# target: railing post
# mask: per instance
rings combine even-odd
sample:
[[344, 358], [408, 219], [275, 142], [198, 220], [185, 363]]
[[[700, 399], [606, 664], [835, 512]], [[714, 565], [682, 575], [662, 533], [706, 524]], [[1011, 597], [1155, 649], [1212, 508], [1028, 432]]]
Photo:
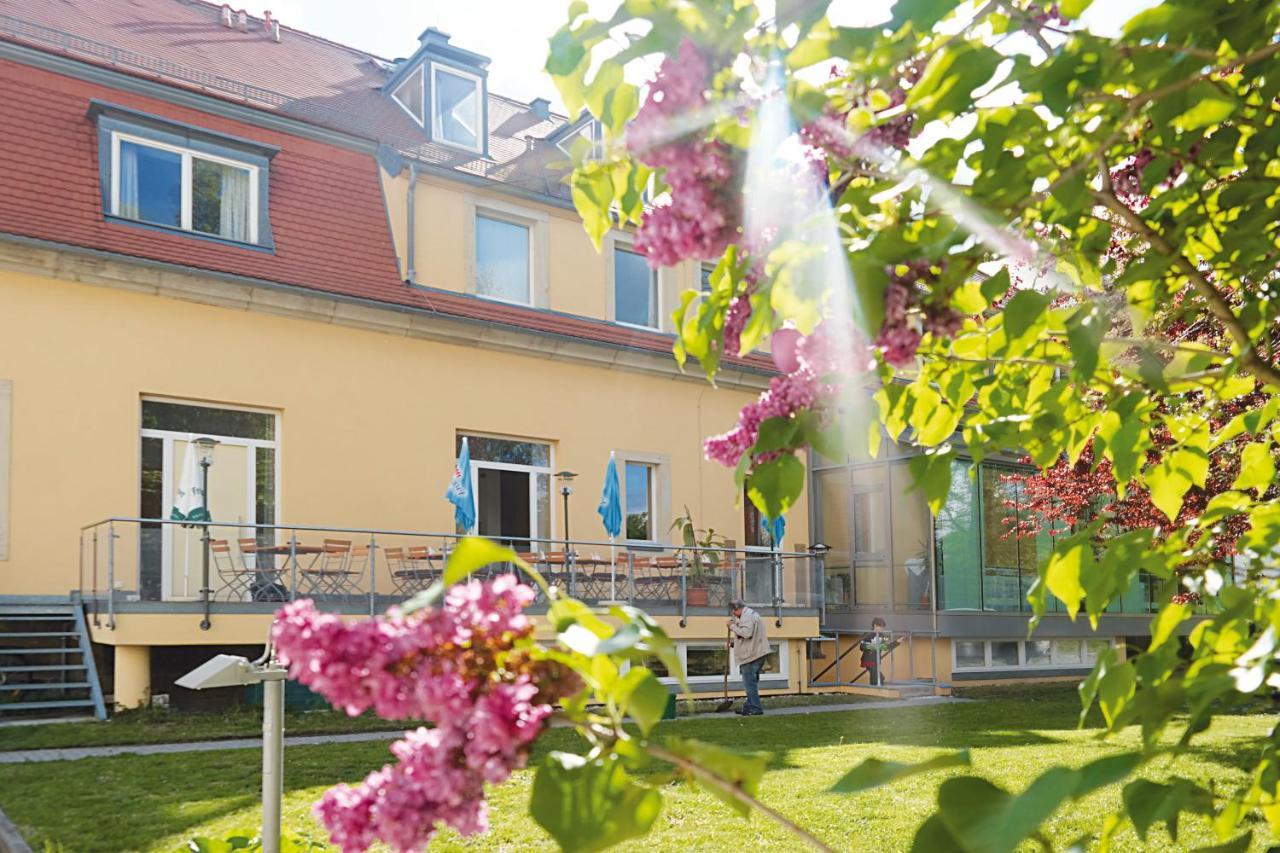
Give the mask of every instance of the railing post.
[[[679, 624], [682, 628], [687, 627], [687, 601], [688, 579], [688, 561], [685, 555], [681, 554], [680, 561], [681, 574], [680, 579], [680, 619]], [[697, 554], [695, 550], [695, 559], [697, 558]]]
[[627, 556], [628, 570], [627, 574], [628, 584], [628, 593], [627, 598], [628, 604], [634, 604], [635, 594], [635, 555], [628, 551]]
[[115, 543], [116, 535], [114, 529], [114, 522], [109, 522], [108, 531], [108, 628], [114, 630], [116, 626], [114, 612], [115, 576], [114, 572], [115, 566]]
[[841, 677], [841, 662], [842, 658], [840, 646], [841, 631], [834, 631], [835, 643], [835, 666], [836, 674], [835, 685], [842, 685], [843, 681]]
[[907, 633], [908, 656], [909, 664], [909, 679], [915, 681], [914, 664], [913, 632], [909, 631]]
[[290, 582], [289, 597], [291, 602], [296, 599], [297, 589], [297, 542], [296, 531], [290, 530], [289, 553], [289, 562]]
[[[201, 593], [203, 604], [203, 616], [200, 626], [201, 630], [209, 630], [211, 626], [211, 597], [212, 593], [210, 575], [210, 523], [207, 519], [203, 522], [203, 534], [201, 538], [202, 546], [202, 586]], [[207, 486], [207, 470], [205, 480]]]
[[99, 525], [93, 528], [93, 561], [92, 575], [93, 597], [93, 607], [94, 627], [101, 627], [99, 614], [98, 595], [98, 574], [99, 552], [98, 544], [99, 540]]
[[775, 626], [781, 628], [783, 623], [781, 609], [784, 602], [783, 589], [783, 560], [780, 553], [775, 549], [771, 554], [773, 582], [773, 603], [775, 618]]
[[376, 612], [376, 575], [377, 571], [376, 548], [376, 535], [371, 533], [370, 535], [368, 555], [369, 587], [368, 597], [369, 603], [369, 614], [372, 618]]
[[815, 588], [818, 599], [820, 614], [820, 627], [826, 625], [825, 594], [825, 556], [830, 548], [824, 544], [819, 543], [810, 546], [809, 551], [812, 556]]
[[567, 571], [569, 575], [569, 596], [576, 598], [577, 596], [576, 552], [572, 549], [571, 544], [566, 541], [565, 562]]

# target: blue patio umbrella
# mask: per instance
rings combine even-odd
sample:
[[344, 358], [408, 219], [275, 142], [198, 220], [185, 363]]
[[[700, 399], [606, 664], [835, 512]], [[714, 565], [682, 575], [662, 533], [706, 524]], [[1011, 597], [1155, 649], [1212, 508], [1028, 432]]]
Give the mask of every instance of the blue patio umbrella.
[[469, 449], [467, 438], [464, 437], [453, 475], [445, 494], [446, 499], [455, 505], [455, 523], [465, 532], [470, 533], [475, 524], [476, 518]]
[[616, 598], [616, 567], [614, 549], [614, 544], [622, 529], [622, 513], [621, 490], [615, 454], [611, 452], [605, 475], [605, 481], [601, 501], [597, 510], [602, 519], [605, 530], [610, 539], [611, 591], [611, 598]]

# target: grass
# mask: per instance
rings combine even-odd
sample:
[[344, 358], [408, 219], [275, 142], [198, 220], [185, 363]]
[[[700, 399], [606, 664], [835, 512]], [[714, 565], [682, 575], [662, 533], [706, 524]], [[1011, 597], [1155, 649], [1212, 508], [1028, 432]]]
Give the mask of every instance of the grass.
[[[156, 709], [118, 713], [105, 723], [90, 720], [6, 727], [0, 727], [0, 751], [58, 748], [188, 742], [261, 736], [261, 709], [242, 707], [221, 712], [182, 713]], [[368, 714], [355, 718], [330, 710], [286, 712], [285, 728], [287, 735], [313, 735], [394, 730], [401, 727]], [[867, 696], [806, 694], [764, 697], [763, 704], [767, 709], [853, 703], [869, 700]], [[721, 699], [680, 700], [678, 713], [682, 716], [712, 712]], [[741, 707], [741, 699], [736, 699], [734, 707]]]
[[[738, 749], [768, 751], [772, 757], [761, 791], [761, 799], [840, 849], [908, 850], [915, 831], [933, 803], [937, 787], [950, 771], [927, 774], [858, 795], [833, 795], [825, 792], [847, 769], [869, 756], [907, 762], [925, 759], [945, 749], [971, 748], [976, 771], [1011, 790], [1020, 790], [1052, 763], [1076, 765], [1138, 743], [1135, 731], [1101, 742], [1096, 728], [1075, 729], [1078, 705], [1070, 689], [1055, 689], [975, 702], [778, 717], [704, 716], [666, 724], [658, 731], [708, 740]], [[181, 755], [129, 756], [7, 767], [0, 777], [0, 805], [36, 849], [75, 851], [173, 850], [193, 835], [222, 836], [258, 824], [259, 768], [255, 752], [231, 751]], [[712, 796], [686, 785], [665, 786], [666, 803], [649, 838], [623, 847], [628, 850], [798, 849], [793, 839], [758, 815], [745, 822]], [[286, 832], [323, 840], [323, 833], [309, 814], [310, 806], [331, 783], [356, 780], [388, 759], [385, 743], [360, 743], [290, 748], [286, 753]], [[1178, 774], [1227, 789], [1246, 780], [1245, 768], [1277, 718], [1272, 714], [1226, 716], [1197, 738], [1198, 746], [1178, 759], [1149, 766], [1145, 774], [1157, 780]], [[526, 815], [532, 771], [522, 771], [490, 795], [491, 832], [468, 840], [442, 831], [432, 850], [547, 850], [552, 843]], [[1120, 788], [1113, 785], [1060, 810], [1044, 827], [1057, 849], [1096, 829], [1120, 804]], [[1189, 817], [1183, 821], [1176, 846], [1160, 827], [1147, 838], [1148, 849], [1189, 849], [1216, 841], [1205, 819]], [[533, 762], [550, 749], [576, 749], [580, 744], [570, 730], [553, 730], [538, 741]], [[1141, 849], [1144, 845], [1126, 828], [1115, 849]]]

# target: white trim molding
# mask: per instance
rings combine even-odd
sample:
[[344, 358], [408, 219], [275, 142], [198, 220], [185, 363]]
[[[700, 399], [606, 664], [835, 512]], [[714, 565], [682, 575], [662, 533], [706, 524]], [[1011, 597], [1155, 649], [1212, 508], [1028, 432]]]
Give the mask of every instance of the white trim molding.
[[530, 302], [510, 301], [514, 304], [546, 309], [550, 307], [549, 218], [548, 212], [498, 199], [467, 194], [464, 198], [465, 287], [468, 293], [497, 301], [508, 301], [478, 293], [476, 219], [480, 216], [526, 227], [529, 232], [529, 278]]

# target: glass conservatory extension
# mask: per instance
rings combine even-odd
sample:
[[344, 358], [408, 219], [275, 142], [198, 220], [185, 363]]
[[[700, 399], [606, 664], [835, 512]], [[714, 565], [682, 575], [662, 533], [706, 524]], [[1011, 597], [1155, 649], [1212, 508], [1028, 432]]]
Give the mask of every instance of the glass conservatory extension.
[[[1055, 537], [1046, 532], [1018, 537], [1010, 530], [1029, 513], [1019, 480], [1008, 476], [1029, 470], [1013, 463], [985, 461], [976, 467], [969, 459], [953, 462], [950, 495], [935, 520], [931, 518], [923, 495], [914, 489], [905, 450], [891, 443], [877, 460], [850, 460], [841, 465], [814, 455], [811, 496], [814, 540], [830, 547], [825, 566], [825, 598], [828, 611], [881, 610], [920, 612], [936, 608], [949, 611], [1030, 612], [1026, 596], [1037, 575], [1037, 564], [1053, 549]], [[1168, 597], [1167, 583], [1143, 572], [1120, 600], [1112, 603], [1109, 612], [1139, 614], [1159, 609], [1152, 603]]]

